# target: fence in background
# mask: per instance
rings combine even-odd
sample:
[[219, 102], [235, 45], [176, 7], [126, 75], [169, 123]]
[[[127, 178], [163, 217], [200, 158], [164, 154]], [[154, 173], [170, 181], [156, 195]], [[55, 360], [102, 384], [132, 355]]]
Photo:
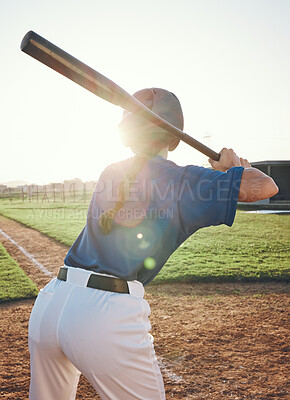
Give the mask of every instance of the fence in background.
[[74, 182], [70, 183], [58, 183], [40, 186], [41, 185], [30, 185], [20, 186], [16, 188], [9, 187], [1, 188], [0, 191], [0, 199], [5, 199], [11, 202], [33, 202], [44, 203], [46, 202], [51, 203], [64, 202], [62, 203], [88, 202], [91, 198], [97, 182], [81, 183], [83, 182]]

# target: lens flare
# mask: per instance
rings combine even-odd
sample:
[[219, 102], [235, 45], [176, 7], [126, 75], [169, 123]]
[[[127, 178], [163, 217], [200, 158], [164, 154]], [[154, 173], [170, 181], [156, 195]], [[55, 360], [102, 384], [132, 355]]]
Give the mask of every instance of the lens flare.
[[152, 257], [147, 257], [144, 261], [144, 267], [147, 269], [152, 269], [156, 266], [156, 262], [154, 258]]
[[143, 234], [142, 233], [138, 233], [137, 236], [138, 239], [142, 239], [143, 238]]

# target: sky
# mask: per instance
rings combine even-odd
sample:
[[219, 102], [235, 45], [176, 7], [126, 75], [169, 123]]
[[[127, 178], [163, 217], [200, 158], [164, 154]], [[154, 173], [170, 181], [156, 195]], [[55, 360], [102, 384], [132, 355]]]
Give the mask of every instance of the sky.
[[[290, 160], [290, 0], [284, 0], [88, 0], [0, 0], [0, 82], [1, 88], [0, 149], [0, 182], [19, 180], [40, 184], [79, 178], [85, 181], [96, 180], [106, 165], [131, 156], [131, 151], [121, 145], [117, 127], [122, 117], [122, 109], [101, 99], [20, 51], [20, 43], [26, 32], [32, 30], [112, 80], [131, 94], [143, 88], [158, 87], [175, 92], [182, 105], [185, 122], [184, 131], [218, 152], [224, 147], [233, 148], [239, 156], [253, 161]], [[183, 142], [168, 157], [179, 165], [205, 165], [207, 158]]]

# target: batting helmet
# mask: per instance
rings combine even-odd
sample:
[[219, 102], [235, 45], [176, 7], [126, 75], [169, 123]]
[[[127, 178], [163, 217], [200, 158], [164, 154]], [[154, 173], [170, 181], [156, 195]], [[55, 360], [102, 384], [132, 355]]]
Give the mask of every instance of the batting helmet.
[[[149, 89], [143, 89], [137, 92], [133, 95], [135, 98], [156, 114], [171, 124], [182, 130], [184, 124], [182, 108], [178, 99], [174, 94], [164, 89], [156, 88]], [[150, 133], [157, 136], [159, 133], [172, 136], [171, 134], [137, 114], [124, 110], [123, 117], [121, 122], [119, 125], [119, 129], [123, 143], [126, 146], [132, 147], [141, 139], [145, 139], [150, 137]], [[180, 140], [176, 138], [173, 145], [169, 146], [169, 150], [174, 150], [177, 146]]]

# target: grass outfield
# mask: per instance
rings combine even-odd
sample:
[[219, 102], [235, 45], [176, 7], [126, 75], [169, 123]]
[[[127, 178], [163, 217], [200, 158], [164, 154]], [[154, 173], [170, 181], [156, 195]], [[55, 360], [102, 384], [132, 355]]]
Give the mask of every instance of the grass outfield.
[[177, 252], [173, 254], [167, 262], [166, 268], [162, 269], [156, 281], [178, 281], [182, 282], [203, 281], [257, 281], [278, 280], [282, 281], [289, 280], [290, 274], [290, 215], [269, 215], [248, 214], [238, 211], [234, 224], [231, 228], [226, 226], [212, 227], [202, 229], [190, 237]]
[[[236, 219], [232, 229], [225, 226], [205, 228], [200, 230], [192, 236], [172, 255], [154, 281], [155, 283], [177, 281], [181, 282], [202, 281], [230, 281], [289, 280], [290, 232], [290, 215], [262, 214], [249, 214], [238, 211]], [[0, 213], [46, 234], [67, 245], [71, 245], [85, 224], [87, 208], [89, 203], [27, 203], [5, 200], [0, 200]]]
[[10, 256], [7, 252], [5, 248], [0, 244], [0, 302], [19, 299], [23, 299], [36, 297], [38, 293], [37, 287], [35, 285], [26, 275], [22, 269], [18, 265]]

